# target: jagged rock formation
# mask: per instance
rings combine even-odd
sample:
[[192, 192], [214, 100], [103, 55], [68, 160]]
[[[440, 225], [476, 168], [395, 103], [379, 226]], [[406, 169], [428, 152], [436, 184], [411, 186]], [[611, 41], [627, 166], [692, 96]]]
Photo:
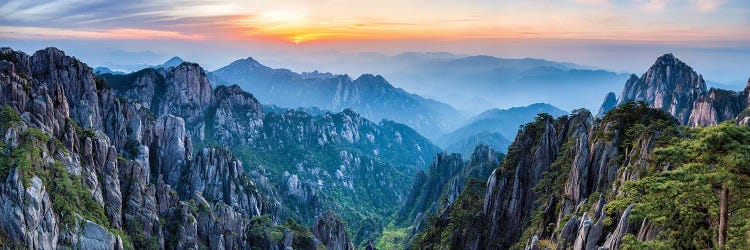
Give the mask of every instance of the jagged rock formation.
[[[4, 164], [2, 171], [3, 181], [0, 185], [0, 222], [3, 241], [12, 247], [53, 249], [62, 246], [86, 249], [97, 248], [197, 248], [201, 246], [233, 248], [247, 248], [243, 228], [250, 219], [271, 210], [243, 171], [242, 166], [229, 152], [218, 149], [203, 149], [193, 160], [191, 139], [181, 114], [190, 119], [212, 100], [211, 90], [201, 69], [191, 63], [172, 68], [173, 74], [161, 77], [173, 85], [165, 86], [143, 80], [138, 81], [138, 90], [152, 95], [131, 93], [133, 97], [142, 97], [145, 104], [117, 98], [105, 81], [96, 77], [88, 66], [54, 48], [39, 51], [30, 56], [3, 47], [0, 63], [0, 105], [4, 105], [1, 130], [3, 137], [0, 158]], [[152, 116], [147, 107], [166, 113], [156, 118]]]
[[[350, 231], [356, 232], [355, 242], [360, 242], [379, 230], [382, 222], [362, 224], [367, 217], [384, 217], [391, 214], [407, 194], [412, 173], [425, 165], [439, 149], [409, 127], [387, 120], [376, 123], [349, 109], [336, 113], [323, 112], [313, 115], [300, 111], [276, 108], [266, 112], [253, 95], [246, 92], [236, 85], [212, 88], [208, 75], [196, 64], [184, 62], [175, 67], [146, 69], [126, 75], [102, 75], [115, 94], [125, 102], [143, 103], [160, 119], [156, 121], [156, 131], [170, 131], [164, 136], [178, 138], [179, 144], [193, 143], [199, 147], [218, 146], [225, 147], [245, 163], [246, 171], [261, 192], [266, 194], [277, 218], [293, 217], [304, 224], [311, 225], [316, 215], [328, 210], [334, 210], [347, 220]], [[168, 171], [164, 182], [178, 190], [181, 199], [192, 199], [195, 191], [204, 187], [176, 186], [179, 175], [212, 176], [203, 169], [198, 173], [191, 173], [197, 170], [179, 162], [183, 158], [175, 159], [165, 157], [158, 167]], [[172, 147], [176, 152], [152, 151], [150, 155], [186, 155], [185, 161], [205, 161], [200, 150], [193, 160], [190, 148]], [[177, 123], [184, 124], [184, 131], [177, 129], [160, 129]], [[342, 208], [337, 203], [341, 200], [354, 200], [354, 204]], [[211, 203], [217, 202], [204, 193], [204, 197]], [[246, 209], [246, 213], [257, 214], [257, 211]], [[253, 202], [241, 203], [252, 207]], [[208, 158], [214, 154], [203, 155]], [[236, 165], [228, 160], [230, 166]]]
[[337, 215], [329, 211], [320, 215], [316, 218], [316, 222], [313, 226], [311, 231], [314, 236], [321, 241], [322, 244], [329, 250], [353, 250], [354, 247], [350, 240], [342, 221]]
[[316, 107], [337, 112], [346, 109], [351, 109], [374, 121], [385, 119], [391, 120], [408, 125], [429, 138], [436, 138], [454, 127], [462, 115], [449, 105], [409, 93], [388, 83], [383, 77], [367, 74], [362, 75], [355, 80], [346, 75], [338, 75], [315, 73], [307, 73], [299, 74], [286, 69], [273, 69], [263, 65], [252, 58], [246, 58], [234, 62], [211, 73], [222, 81], [237, 84], [245, 90], [253, 93], [262, 101], [289, 108], [304, 107]]
[[[632, 102], [620, 106], [600, 119], [595, 120], [588, 110], [576, 110], [571, 115], [555, 118], [541, 113], [534, 121], [522, 126], [501, 165], [489, 176], [484, 193], [474, 196], [467, 194], [462, 204], [480, 204], [477, 217], [465, 217], [463, 222], [451, 217], [474, 213], [471, 206], [448, 206], [437, 211], [438, 219], [430, 222], [425, 231], [417, 235], [414, 248], [456, 247], [466, 249], [506, 249], [510, 248], [543, 249], [550, 247], [560, 249], [598, 249], [603, 246], [618, 250], [625, 233], [639, 234], [639, 229], [629, 224], [630, 209], [619, 211], [606, 210], [605, 206], [617, 193], [623, 183], [638, 179], [640, 173], [649, 168], [648, 157], [653, 150], [657, 141], [674, 135], [678, 122], [668, 114]], [[439, 236], [447, 234], [453, 237], [450, 241], [441, 241]], [[645, 223], [643, 235], [653, 235]], [[642, 126], [650, 130], [635, 130]]]
[[408, 199], [398, 212], [394, 220], [399, 227], [412, 227], [411, 234], [415, 234], [423, 230], [428, 217], [436, 214], [453, 204], [463, 191], [470, 179], [479, 180], [485, 180], [504, 158], [504, 154], [496, 152], [486, 145], [478, 145], [467, 161], [463, 161], [461, 155], [456, 153], [449, 154], [444, 152], [437, 154], [429, 168], [427, 173], [421, 170], [416, 173]]
[[748, 94], [750, 90], [746, 87], [744, 91], [738, 92], [712, 88], [708, 91], [704, 79], [689, 66], [671, 54], [666, 54], [659, 57], [656, 61], [640, 78], [635, 75], [631, 75], [624, 87], [617, 102], [618, 105], [631, 101], [642, 101], [648, 103], [651, 107], [663, 110], [676, 117], [681, 125], [698, 126], [716, 125], [723, 121], [735, 119], [748, 105]]
[[603, 117], [606, 113], [608, 111], [616, 107], [617, 105], [617, 97], [614, 92], [609, 92], [605, 97], [603, 102], [598, 111], [596, 117]]

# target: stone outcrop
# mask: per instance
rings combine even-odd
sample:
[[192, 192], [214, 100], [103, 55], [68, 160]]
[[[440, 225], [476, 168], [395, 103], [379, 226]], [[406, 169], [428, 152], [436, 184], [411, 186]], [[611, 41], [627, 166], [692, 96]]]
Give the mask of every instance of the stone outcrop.
[[693, 109], [693, 105], [700, 97], [708, 93], [705, 82], [701, 75], [697, 74], [692, 68], [671, 54], [666, 54], [659, 57], [656, 61], [640, 78], [634, 75], [628, 79], [618, 100], [618, 105], [628, 101], [643, 101], [655, 108], [663, 110], [676, 117], [681, 124], [688, 124]]
[[[705, 126], [716, 125], [723, 121], [735, 119], [748, 105], [748, 95], [750, 88], [739, 92], [713, 88], [707, 89], [704, 79], [689, 66], [671, 54], [666, 54], [659, 57], [656, 61], [640, 78], [635, 75], [631, 75], [624, 87], [617, 101], [617, 105], [630, 101], [642, 101], [648, 103], [651, 107], [663, 110], [674, 116], [682, 125], [697, 126]], [[601, 107], [608, 106], [609, 95]]]
[[603, 102], [598, 111], [596, 117], [603, 117], [606, 113], [608, 111], [616, 107], [617, 105], [617, 97], [614, 92], [609, 92], [605, 97]]
[[398, 213], [396, 221], [413, 224], [415, 232], [421, 231], [424, 223], [431, 214], [438, 213], [446, 207], [451, 205], [463, 189], [470, 178], [486, 179], [497, 166], [502, 159], [502, 155], [486, 145], [478, 145], [468, 161], [464, 162], [460, 154], [454, 153], [449, 154], [444, 152], [436, 155], [429, 167], [427, 173], [420, 171], [415, 175], [412, 189], [404, 205]]
[[329, 250], [353, 250], [354, 246], [350, 240], [343, 222], [339, 217], [332, 212], [328, 211], [320, 215], [316, 218], [316, 222], [312, 227], [311, 233]]
[[[554, 242], [558, 249], [599, 249], [603, 247], [618, 248], [624, 235], [628, 233], [641, 233], [626, 223], [631, 209], [624, 210], [617, 226], [609, 226], [604, 222], [616, 215], [603, 209], [608, 201], [602, 193], [611, 192], [617, 193], [622, 183], [640, 178], [639, 173], [648, 166], [648, 157], [653, 150], [655, 141], [662, 135], [663, 131], [652, 131], [632, 139], [633, 146], [624, 151], [621, 145], [626, 127], [622, 127], [626, 122], [615, 116], [595, 120], [589, 111], [579, 110], [568, 116], [563, 116], [556, 119], [542, 114], [535, 121], [522, 126], [504, 161], [489, 177], [484, 198], [483, 219], [487, 224], [478, 226], [487, 233], [486, 238], [480, 239], [480, 245], [487, 249], [505, 249], [518, 246], [528, 249], [540, 248], [540, 242]], [[662, 119], [677, 124], [666, 114], [644, 114], [644, 116], [654, 115], [659, 118], [648, 118], [645, 122], [655, 119]], [[659, 229], [651, 228], [644, 221], [642, 235], [653, 235]], [[522, 238], [524, 232], [531, 233], [527, 238]], [[532, 217], [541, 213], [542, 217]]]
[[[226, 151], [215, 149], [201, 150], [194, 160], [191, 133], [197, 120], [205, 117], [205, 108], [214, 101], [213, 93], [203, 70], [196, 64], [184, 63], [179, 66], [127, 75], [131, 81], [113, 81], [115, 91], [102, 79], [95, 76], [87, 65], [53, 48], [38, 51], [31, 56], [2, 47], [0, 65], [0, 104], [11, 117], [3, 117], [9, 125], [0, 126], [3, 147], [0, 157], [14, 157], [12, 151], [24, 147], [34, 147], [38, 153], [24, 169], [11, 168], [0, 184], [0, 233], [4, 242], [18, 248], [49, 249], [64, 247], [87, 249], [123, 249], [123, 247], [197, 249], [203, 246], [223, 246], [228, 249], [247, 248], [244, 231], [250, 219], [269, 212], [262, 202], [265, 198], [259, 193], [242, 168], [242, 164]], [[49, 192], [50, 182], [62, 181], [38, 175], [35, 169], [58, 168], [67, 173], [58, 178], [71, 178], [89, 193], [76, 203], [101, 207], [104, 218], [96, 218], [89, 214], [74, 210], [75, 215], [62, 215], [56, 202]], [[219, 109], [233, 110], [256, 107], [248, 111], [248, 121], [262, 117], [257, 102], [248, 94], [229, 90], [218, 102]], [[222, 113], [220, 120], [228, 125], [239, 120]], [[202, 210], [195, 210], [190, 205], [200, 201]], [[115, 93], [124, 94], [127, 98], [116, 98]], [[126, 242], [119, 233], [128, 234]], [[12, 118], [12, 113], [19, 113], [18, 118]], [[225, 232], [242, 232], [233, 235]]]
[[31, 178], [31, 185], [25, 189], [18, 171], [12, 171], [0, 188], [0, 223], [2, 232], [11, 248], [52, 249], [56, 248], [60, 237], [60, 233], [58, 229], [59, 220], [52, 209], [53, 205], [42, 181], [37, 177]]

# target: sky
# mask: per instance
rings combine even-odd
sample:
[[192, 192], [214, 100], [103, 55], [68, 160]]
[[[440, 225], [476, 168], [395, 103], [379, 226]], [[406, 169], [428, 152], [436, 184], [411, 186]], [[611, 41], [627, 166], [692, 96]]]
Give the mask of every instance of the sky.
[[9, 46], [30, 52], [49, 46], [59, 47], [95, 66], [102, 65], [114, 67], [136, 64], [156, 64], [175, 55], [200, 63], [209, 69], [215, 69], [237, 59], [252, 56], [275, 66], [303, 70], [313, 70], [310, 65], [323, 57], [344, 56], [348, 53], [371, 52], [394, 54], [410, 51], [442, 51], [464, 54], [484, 54], [508, 58], [531, 57], [572, 62], [622, 72], [642, 73], [659, 54], [672, 52], [703, 72], [707, 78], [729, 83], [743, 82], [750, 74], [750, 0], [536, 0], [514, 1], [383, 0], [373, 1], [340, 0], [206, 1], [134, 1], [60, 0], [54, 1], [0, 0], [0, 46]]

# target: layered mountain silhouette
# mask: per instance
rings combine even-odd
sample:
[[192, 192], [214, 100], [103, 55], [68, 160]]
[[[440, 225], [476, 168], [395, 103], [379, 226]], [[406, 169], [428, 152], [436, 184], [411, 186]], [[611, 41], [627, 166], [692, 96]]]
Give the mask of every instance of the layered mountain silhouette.
[[333, 75], [329, 73], [314, 72], [299, 74], [286, 69], [274, 69], [263, 65], [252, 58], [246, 58], [234, 62], [211, 73], [227, 83], [236, 84], [258, 97], [261, 101], [288, 108], [307, 107], [316, 107], [327, 110], [338, 111], [349, 108], [372, 120], [390, 119], [408, 125], [429, 138], [435, 138], [456, 126], [459, 121], [463, 119], [463, 115], [448, 105], [412, 94], [393, 86], [381, 76], [368, 74], [364, 74], [353, 80], [347, 75]]
[[[481, 144], [489, 145], [493, 150], [501, 152], [507, 152], [507, 147], [511, 144], [509, 138], [515, 138], [520, 125], [532, 121], [537, 114], [546, 113], [555, 117], [566, 114], [566, 112], [549, 104], [541, 103], [538, 103], [523, 107], [516, 107], [508, 109], [494, 109], [488, 110], [467, 120], [464, 125], [452, 132], [445, 134], [437, 140], [438, 144], [445, 145], [452, 152], [460, 152], [470, 156], [474, 147], [479, 144], [469, 143], [470, 141], [482, 142]], [[456, 147], [460, 145], [466, 145], [463, 147]], [[453, 148], [458, 151], [452, 151]]]

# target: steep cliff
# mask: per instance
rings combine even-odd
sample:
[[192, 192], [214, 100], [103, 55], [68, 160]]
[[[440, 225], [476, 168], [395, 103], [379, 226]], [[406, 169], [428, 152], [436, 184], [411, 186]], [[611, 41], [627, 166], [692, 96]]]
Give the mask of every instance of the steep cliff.
[[[448, 154], [444, 152], [436, 154], [427, 172], [419, 171], [415, 175], [412, 188], [407, 199], [394, 217], [392, 222], [386, 230], [383, 237], [378, 244], [378, 248], [403, 248], [411, 244], [415, 235], [425, 230], [429, 230], [430, 225], [425, 225], [436, 216], [449, 216], [441, 212], [459, 200], [461, 196], [474, 195], [478, 186], [484, 189], [484, 184], [482, 180], [486, 180], [493, 169], [495, 169], [506, 155], [497, 152], [485, 145], [478, 145], [467, 161], [463, 161], [461, 155], [456, 153]], [[405, 237], [391, 237], [401, 232], [405, 232]], [[463, 191], [471, 185], [471, 191]], [[467, 184], [472, 181], [477, 183]]]
[[[117, 96], [132, 102], [146, 103], [156, 116], [179, 117], [186, 130], [165, 129], [173, 137], [179, 137], [182, 145], [189, 141], [201, 147], [222, 147], [230, 151], [244, 163], [244, 169], [262, 193], [267, 195], [276, 222], [290, 216], [306, 225], [312, 225], [316, 216], [324, 211], [333, 210], [346, 220], [349, 231], [354, 233], [354, 242], [358, 244], [380, 231], [385, 220], [405, 198], [413, 172], [427, 165], [429, 160], [439, 149], [415, 131], [404, 125], [386, 120], [376, 123], [349, 109], [338, 113], [322, 112], [311, 114], [302, 111], [273, 108], [266, 112], [254, 96], [240, 89], [237, 85], [212, 88], [205, 72], [196, 64], [184, 62], [175, 67], [148, 69], [125, 75], [102, 74]], [[174, 159], [167, 159], [161, 168], [169, 171], [165, 183], [175, 187], [180, 180], [176, 178], [189, 168]], [[192, 155], [188, 148], [176, 150], [169, 155]], [[169, 118], [169, 123], [157, 122], [157, 129], [174, 123]], [[184, 199], [192, 196], [180, 194]], [[244, 67], [256, 67], [248, 64]], [[181, 193], [184, 187], [178, 187]]]
[[[704, 79], [689, 66], [671, 54], [666, 54], [659, 57], [655, 62], [640, 78], [632, 74], [627, 81], [617, 101], [618, 106], [628, 101], [642, 101], [654, 108], [660, 109], [673, 115], [682, 125], [697, 126], [705, 126], [716, 125], [723, 121], [735, 119], [748, 105], [748, 89], [738, 92], [712, 88], [707, 91]], [[607, 105], [606, 100], [602, 107]]]
[[[4, 105], [0, 116], [1, 150], [0, 214], [2, 243], [12, 247], [52, 249], [59, 247], [70, 247], [86, 249], [159, 248], [196, 249], [202, 247], [237, 249], [249, 247], [245, 232], [250, 220], [274, 210], [245, 173], [242, 164], [227, 151], [219, 149], [204, 149], [193, 155], [191, 125], [214, 99], [203, 72], [197, 65], [184, 63], [170, 69], [170, 75], [160, 71], [140, 72], [131, 85], [136, 90], [124, 90], [123, 94], [133, 99], [114, 97], [123, 87], [118, 85], [114, 93], [106, 81], [93, 75], [92, 70], [83, 63], [53, 48], [38, 51], [31, 56], [3, 47], [0, 63], [0, 105]], [[223, 93], [216, 106], [227, 109], [235, 107], [222, 101], [232, 98], [230, 94]]]
[[[437, 218], [427, 222], [426, 229], [415, 237], [413, 248], [424, 248], [455, 247], [467, 249], [546, 249], [596, 249], [600, 247], [618, 248], [624, 235], [637, 232], [628, 223], [629, 209], [606, 209], [606, 205], [617, 197], [624, 183], [638, 179], [649, 170], [649, 156], [657, 146], [662, 145], [679, 134], [676, 120], [666, 113], [650, 108], [645, 104], [629, 102], [619, 106], [597, 121], [587, 110], [576, 110], [571, 115], [555, 118], [541, 113], [535, 120], [522, 127], [503, 162], [489, 177], [483, 194], [469, 193], [465, 194], [461, 205], [447, 205], [437, 212]], [[479, 204], [482, 208], [475, 211], [472, 204]], [[441, 240], [447, 234], [451, 241]]]
[[333, 213], [329, 211], [318, 216], [315, 223], [312, 228], [312, 234], [318, 239], [319, 239], [326, 249], [331, 250], [353, 250], [354, 246], [350, 240], [343, 223], [339, 217]]

